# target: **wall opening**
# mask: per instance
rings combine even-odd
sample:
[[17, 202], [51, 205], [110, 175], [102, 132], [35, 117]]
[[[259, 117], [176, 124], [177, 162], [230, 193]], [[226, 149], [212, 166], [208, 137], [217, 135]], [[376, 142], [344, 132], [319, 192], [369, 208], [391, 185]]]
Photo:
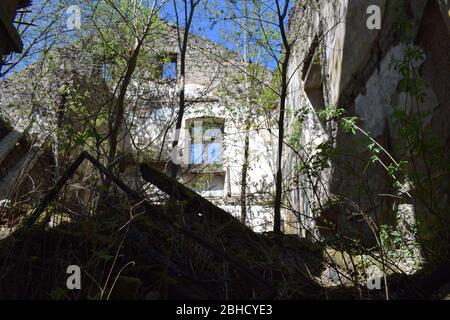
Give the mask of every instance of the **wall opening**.
[[187, 128], [189, 129], [189, 162], [190, 166], [221, 166], [223, 146], [223, 142], [224, 118], [201, 117], [201, 118], [190, 119], [186, 121]]
[[304, 84], [304, 89], [307, 96], [311, 104], [316, 111], [319, 111], [324, 108], [325, 104], [324, 99], [323, 89], [322, 66], [321, 61], [319, 56], [319, 52], [316, 47], [315, 52], [311, 61], [308, 69], [305, 75]]
[[187, 184], [197, 191], [223, 191], [225, 188], [225, 173], [222, 162], [223, 148], [224, 119], [216, 117], [200, 117], [186, 120], [186, 127], [189, 133], [188, 138], [188, 144], [187, 153], [188, 151], [189, 174], [186, 180]]
[[162, 80], [171, 81], [176, 80], [177, 78], [177, 54], [175, 53], [168, 53], [164, 55], [161, 68], [161, 72]]

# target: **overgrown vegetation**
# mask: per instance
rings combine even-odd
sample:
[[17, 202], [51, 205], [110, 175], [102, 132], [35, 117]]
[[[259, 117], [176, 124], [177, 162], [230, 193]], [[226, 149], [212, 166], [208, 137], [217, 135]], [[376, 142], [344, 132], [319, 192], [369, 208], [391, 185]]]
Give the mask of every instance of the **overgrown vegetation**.
[[[13, 57], [6, 81], [24, 78], [27, 85], [17, 90], [23, 101], [14, 96], [5, 108], [13, 117], [35, 122], [33, 130], [18, 141], [0, 173], [1, 179], [40, 142], [45, 153], [35, 171], [17, 179], [18, 183], [0, 204], [0, 298], [83, 299], [339, 299], [441, 298], [433, 278], [448, 270], [450, 242], [448, 199], [450, 168], [445, 146], [428, 126], [431, 112], [422, 108], [429, 98], [421, 67], [427, 55], [408, 36], [412, 28], [400, 7], [396, 20], [401, 59], [392, 59], [388, 70], [399, 75], [400, 80], [386, 128], [396, 144], [391, 146], [365, 128], [352, 106], [328, 104], [331, 93], [327, 85], [326, 37], [336, 26], [318, 33], [316, 54], [296, 61], [297, 46], [308, 39], [288, 34], [288, 13], [292, 6], [291, 1], [224, 1], [223, 11], [204, 1], [146, 1], [104, 0], [100, 1], [68, 1], [82, 8], [87, 16], [79, 31], [38, 48], [42, 51], [25, 69], [12, 73], [23, 57]], [[228, 128], [232, 127], [242, 154], [231, 160], [228, 168], [242, 163], [238, 176], [240, 196], [235, 202], [239, 209], [238, 219], [180, 184], [177, 179], [204, 190], [223, 167], [217, 163], [208, 163], [203, 167], [175, 163], [183, 155], [194, 153], [190, 145], [182, 147], [182, 127], [197, 102], [207, 102], [192, 119], [203, 119], [202, 136], [217, 123], [202, 117], [219, 104], [225, 104]], [[307, 62], [321, 68], [323, 104], [319, 109], [291, 98], [293, 85]], [[194, 33], [200, 15], [210, 15], [211, 28], [222, 23], [225, 42], [233, 42], [232, 50], [209, 42]], [[264, 141], [271, 167], [262, 184], [251, 179], [262, 154], [254, 152], [250, 133], [266, 132], [269, 138]], [[272, 232], [256, 233], [247, 227], [254, 207], [270, 207]], [[197, 58], [199, 68], [208, 63], [218, 63], [217, 71], [200, 90], [196, 87], [202, 72], [186, 69], [186, 60]], [[66, 289], [66, 267], [75, 264], [81, 267], [84, 281], [81, 291]], [[349, 177], [341, 194], [330, 193], [330, 172]], [[225, 173], [221, 205], [231, 201], [230, 172]], [[0, 141], [15, 130], [9, 122], [0, 118]], [[311, 125], [321, 126], [321, 137], [305, 138]], [[382, 290], [373, 291], [367, 286], [370, 279], [382, 279]], [[174, 63], [175, 78], [164, 78], [164, 65]], [[304, 10], [322, 10], [315, 1], [304, 1]], [[174, 25], [161, 18], [172, 4]], [[51, 9], [61, 15], [65, 8], [51, 3]], [[221, 151], [236, 146], [220, 145]], [[307, 29], [307, 19], [298, 23]], [[139, 162], [150, 163], [157, 171]], [[171, 44], [175, 52], [166, 52]], [[208, 143], [217, 143], [215, 135]], [[205, 67], [203, 73], [213, 72]]]

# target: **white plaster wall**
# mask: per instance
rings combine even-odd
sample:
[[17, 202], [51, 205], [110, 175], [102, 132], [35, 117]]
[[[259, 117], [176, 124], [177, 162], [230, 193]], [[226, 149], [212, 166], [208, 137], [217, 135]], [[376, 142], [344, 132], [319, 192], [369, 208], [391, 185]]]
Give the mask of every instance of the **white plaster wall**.
[[[247, 107], [220, 93], [221, 86], [227, 85], [227, 77], [239, 73], [239, 69], [227, 63], [223, 64], [214, 58], [222, 49], [218, 45], [216, 49], [210, 42], [196, 37], [192, 37], [190, 53], [187, 58], [186, 95], [187, 107], [184, 114], [179, 144], [182, 171], [188, 169], [189, 151], [189, 143], [186, 132], [186, 120], [202, 117], [215, 117], [224, 118], [224, 131], [222, 153], [222, 167], [225, 174], [225, 184], [223, 190], [199, 191], [201, 195], [238, 217], [240, 216], [241, 174], [244, 161], [244, 144], [245, 140], [244, 123], [244, 117]], [[257, 231], [265, 231], [271, 228], [270, 224], [272, 211], [270, 201], [273, 191], [274, 171], [274, 151], [276, 138], [271, 131], [264, 127], [257, 129], [251, 129], [249, 133], [249, 166], [246, 193], [252, 197], [248, 201], [248, 224]], [[132, 130], [143, 153], [150, 150], [150, 154], [156, 154], [161, 150], [162, 138], [162, 133], [169, 123], [175, 116], [178, 110], [177, 84], [167, 85], [149, 83], [147, 88], [139, 88], [144, 92], [156, 93], [158, 103], [141, 107], [145, 119], [139, 119], [131, 114], [129, 121], [137, 124]], [[171, 128], [164, 143], [162, 160], [167, 164], [170, 158], [171, 143], [175, 132]], [[160, 49], [167, 52], [176, 51], [177, 47], [170, 47], [170, 41]], [[216, 50], [215, 55], [207, 55], [212, 50]], [[254, 122], [263, 122], [263, 116]], [[149, 157], [147, 161], [156, 160]], [[201, 49], [208, 46], [208, 50]], [[228, 189], [232, 191], [228, 196]]]

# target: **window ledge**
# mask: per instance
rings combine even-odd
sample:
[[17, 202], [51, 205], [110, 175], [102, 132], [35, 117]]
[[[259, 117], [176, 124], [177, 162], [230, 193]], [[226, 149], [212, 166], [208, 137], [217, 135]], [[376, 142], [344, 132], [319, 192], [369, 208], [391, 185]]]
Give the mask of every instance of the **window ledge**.
[[210, 173], [219, 174], [225, 174], [225, 170], [224, 170], [222, 165], [218, 166], [219, 165], [191, 165], [187, 168], [189, 168], [189, 172], [193, 173], [202, 174], [212, 174]]

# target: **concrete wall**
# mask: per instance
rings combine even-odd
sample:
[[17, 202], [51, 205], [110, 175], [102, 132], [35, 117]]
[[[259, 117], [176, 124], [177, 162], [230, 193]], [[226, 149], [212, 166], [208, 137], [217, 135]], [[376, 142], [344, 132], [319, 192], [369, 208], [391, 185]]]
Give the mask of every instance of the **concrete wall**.
[[[297, 39], [290, 67], [293, 75], [289, 88], [289, 115], [287, 124], [288, 136], [294, 136], [299, 142], [298, 150], [286, 152], [287, 163], [285, 171], [289, 183], [298, 183], [288, 198], [293, 205], [291, 210], [286, 211], [286, 220], [291, 222], [290, 232], [321, 238], [329, 236], [325, 227], [316, 228], [318, 218], [324, 216], [336, 225], [347, 225], [347, 231], [361, 231], [361, 238], [371, 238], [367, 225], [351, 217], [358, 211], [373, 219], [377, 225], [395, 222], [395, 213], [398, 206], [415, 202], [402, 193], [392, 189], [392, 181], [380, 163], [368, 164], [371, 155], [367, 151], [367, 137], [361, 134], [352, 135], [344, 132], [335, 121], [319, 121], [319, 113], [326, 106], [346, 109], [348, 116], [359, 117], [357, 124], [373, 139], [379, 143], [397, 160], [405, 157], [405, 141], [400, 139], [400, 129], [393, 113], [401, 106], [407, 106], [406, 114], [429, 111], [430, 115], [423, 123], [423, 129], [441, 139], [442, 150], [448, 150], [448, 140], [450, 136], [448, 98], [449, 60], [449, 18], [448, 3], [444, 1], [410, 1], [403, 3], [399, 1], [348, 1], [318, 1], [302, 7], [299, 1], [291, 13], [289, 31], [291, 39]], [[412, 97], [406, 92], [402, 92], [402, 74], [393, 65], [405, 58], [406, 48], [404, 38], [412, 39], [413, 43], [424, 51], [425, 57], [416, 61], [413, 67], [418, 70], [424, 83], [425, 93], [419, 107], [412, 102]], [[319, 170], [311, 175], [302, 170], [291, 169], [320, 159], [325, 143], [331, 143], [336, 151], [323, 165], [312, 165]], [[369, 30], [365, 24], [369, 16], [366, 11], [371, 4], [381, 7], [382, 29]], [[438, 187], [442, 199], [448, 199], [448, 189], [442, 182]], [[330, 206], [328, 201], [337, 197], [348, 199], [336, 207]], [[413, 203], [412, 210], [411, 214], [420, 215], [425, 213], [418, 203]], [[314, 39], [319, 39], [313, 61], [309, 64], [308, 54], [315, 49]], [[402, 21], [410, 23], [412, 27], [404, 31], [398, 28]], [[382, 160], [389, 164], [389, 158], [381, 154]], [[391, 195], [401, 197], [401, 201], [394, 200]], [[322, 100], [316, 98], [320, 94]]]

